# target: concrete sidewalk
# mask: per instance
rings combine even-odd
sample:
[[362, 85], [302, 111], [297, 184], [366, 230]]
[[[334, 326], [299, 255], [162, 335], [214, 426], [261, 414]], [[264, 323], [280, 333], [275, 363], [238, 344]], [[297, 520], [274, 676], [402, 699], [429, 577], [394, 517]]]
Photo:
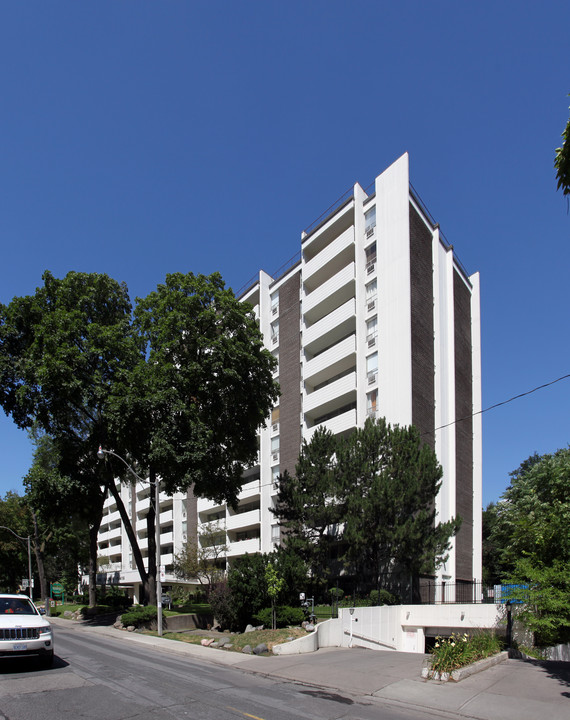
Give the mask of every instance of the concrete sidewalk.
[[510, 659], [456, 683], [442, 683], [421, 679], [421, 671], [426, 655], [372, 650], [361, 648], [326, 648], [310, 654], [262, 657], [234, 653], [171, 640], [122, 631], [109, 627], [88, 626], [77, 622], [51, 618], [53, 624], [82, 632], [91, 632], [128, 642], [150, 645], [160, 651], [188, 656], [196, 660], [232, 666], [243, 671], [324, 688], [353, 696], [366, 696], [391, 703], [438, 711], [448, 715], [485, 720], [535, 720], [545, 718], [549, 720], [568, 720], [570, 716], [570, 663], [516, 660]]

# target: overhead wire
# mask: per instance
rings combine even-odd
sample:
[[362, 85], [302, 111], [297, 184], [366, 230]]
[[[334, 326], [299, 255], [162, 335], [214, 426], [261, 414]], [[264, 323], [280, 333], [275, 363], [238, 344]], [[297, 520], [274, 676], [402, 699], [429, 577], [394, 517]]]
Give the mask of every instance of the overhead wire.
[[446, 428], [463, 421], [467, 420], [496, 408], [507, 404], [513, 401], [529, 395], [540, 390], [555, 384], [565, 379], [570, 378], [570, 374], [566, 374], [556, 379], [538, 386], [532, 389], [514, 396], [506, 400], [494, 404], [486, 408], [477, 411], [471, 414], [455, 420], [429, 431], [425, 431], [419, 435], [433, 434], [438, 431]]

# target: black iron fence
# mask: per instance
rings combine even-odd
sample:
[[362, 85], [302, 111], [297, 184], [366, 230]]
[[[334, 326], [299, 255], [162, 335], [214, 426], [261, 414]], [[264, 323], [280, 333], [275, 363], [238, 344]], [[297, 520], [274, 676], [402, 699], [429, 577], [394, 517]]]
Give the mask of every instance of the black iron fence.
[[443, 582], [437, 583], [426, 579], [422, 579], [419, 590], [420, 592], [421, 604], [455, 604], [486, 603], [491, 604], [500, 602], [500, 589], [496, 587], [490, 587], [480, 582], [469, 582], [449, 583]]

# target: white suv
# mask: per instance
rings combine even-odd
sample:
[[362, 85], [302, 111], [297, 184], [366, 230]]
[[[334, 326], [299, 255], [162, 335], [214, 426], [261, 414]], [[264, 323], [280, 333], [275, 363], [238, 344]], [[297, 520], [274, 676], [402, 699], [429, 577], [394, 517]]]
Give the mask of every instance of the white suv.
[[40, 614], [32, 601], [26, 595], [0, 594], [0, 660], [7, 657], [26, 656], [34, 655], [39, 657], [43, 667], [49, 667], [53, 664], [54, 650], [54, 644], [52, 628], [48, 621]]

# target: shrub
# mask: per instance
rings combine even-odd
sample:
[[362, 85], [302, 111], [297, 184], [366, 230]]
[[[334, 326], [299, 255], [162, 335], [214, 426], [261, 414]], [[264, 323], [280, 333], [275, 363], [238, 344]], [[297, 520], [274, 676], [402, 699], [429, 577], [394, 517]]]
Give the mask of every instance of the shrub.
[[498, 638], [492, 633], [479, 632], [470, 637], [467, 633], [462, 635], [453, 633], [450, 637], [446, 638], [438, 636], [432, 651], [433, 657], [431, 664], [431, 673], [450, 673], [459, 668], [465, 666], [483, 658], [493, 655], [499, 652], [501, 648], [501, 644]]
[[157, 619], [157, 608], [154, 606], [142, 606], [138, 605], [133, 607], [130, 611], [122, 614], [121, 621], [125, 626], [130, 626], [139, 627]]
[[239, 619], [235, 609], [235, 602], [231, 591], [227, 583], [220, 583], [211, 591], [209, 599], [210, 607], [215, 619], [223, 629], [233, 630], [238, 629]]
[[[303, 608], [287, 606], [278, 606], [275, 608], [276, 614], [276, 624], [277, 628], [281, 628], [293, 625], [299, 625], [305, 620], [305, 614]], [[254, 615], [255, 620], [266, 627], [272, 627], [272, 612], [271, 608], [264, 608]]]

